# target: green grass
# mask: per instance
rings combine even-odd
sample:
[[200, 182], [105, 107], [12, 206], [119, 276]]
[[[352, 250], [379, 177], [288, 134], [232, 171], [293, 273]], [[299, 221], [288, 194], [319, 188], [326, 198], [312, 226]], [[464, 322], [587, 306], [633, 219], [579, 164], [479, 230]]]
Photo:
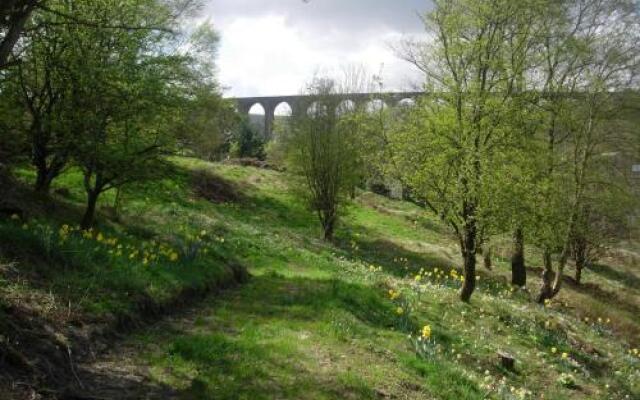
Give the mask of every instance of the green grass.
[[[639, 321], [633, 310], [639, 306], [638, 274], [627, 263], [606, 265], [585, 272], [586, 289], [567, 287], [548, 309], [532, 303], [526, 294], [507, 285], [506, 255], [498, 253], [495, 271], [482, 271], [471, 305], [458, 301], [459, 281], [426, 276], [437, 268], [447, 274], [459, 264], [455, 243], [436, 218], [413, 205], [363, 192], [345, 212], [334, 244], [325, 243], [313, 214], [286, 189], [287, 176], [273, 171], [207, 163], [190, 159], [175, 159], [176, 171], [169, 180], [127, 188], [119, 223], [101, 216], [100, 232], [136, 247], [153, 240], [179, 250], [186, 237], [206, 229], [206, 253], [189, 260], [182, 253], [179, 262], [164, 260], [150, 268], [100, 250], [94, 262], [60, 249], [50, 252], [56, 270], [47, 273], [46, 256], [18, 264], [20, 269], [34, 268], [41, 277], [38, 290], [51, 290], [63, 298], [72, 297], [86, 314], [112, 313], [134, 307], [141, 292], [154, 301], [168, 301], [186, 288], [201, 288], [228, 274], [228, 264], [245, 265], [253, 276], [247, 284], [206, 300], [192, 313], [155, 326], [129, 339], [125, 345], [135, 350], [123, 363], [149, 371], [154, 382], [174, 389], [183, 399], [367, 399], [390, 398], [415, 399], [534, 399], [620, 399], [640, 397], [640, 360], [627, 351], [638, 344]], [[214, 204], [191, 194], [190, 171], [203, 168], [236, 184], [242, 193], [242, 201]], [[23, 229], [17, 221], [0, 222], [0, 235], [17, 247], [14, 258], [29, 260], [29, 249], [43, 249], [42, 236]], [[70, 173], [56, 184], [72, 191], [64, 203], [71, 210], [59, 220], [41, 217], [41, 224], [57, 227], [78, 215], [74, 209], [82, 197], [77, 175]], [[430, 324], [436, 352], [430, 357], [418, 357], [408, 336], [415, 337], [423, 325]], [[507, 351], [517, 359], [516, 373], [501, 369], [496, 352]], [[79, 240], [72, 247], [79, 255], [95, 247], [95, 240]], [[562, 372], [573, 375], [578, 388], [566, 388], [557, 381]], [[93, 288], [82, 296], [65, 292], [64, 285]], [[422, 268], [426, 272], [418, 285], [414, 277]], [[402, 293], [399, 299], [391, 300], [389, 289]], [[538, 282], [532, 273], [530, 289], [534, 291]], [[603, 293], [618, 292], [618, 298], [603, 297]]]

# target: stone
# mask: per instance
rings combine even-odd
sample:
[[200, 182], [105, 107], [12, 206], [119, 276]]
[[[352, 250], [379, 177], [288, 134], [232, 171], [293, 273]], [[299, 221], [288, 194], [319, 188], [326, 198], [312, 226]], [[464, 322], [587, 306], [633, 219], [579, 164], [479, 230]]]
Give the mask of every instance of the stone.
[[515, 358], [511, 355], [505, 352], [498, 352], [499, 362], [500, 360], [500, 365], [504, 368], [509, 371], [515, 371], [515, 362], [516, 362]]

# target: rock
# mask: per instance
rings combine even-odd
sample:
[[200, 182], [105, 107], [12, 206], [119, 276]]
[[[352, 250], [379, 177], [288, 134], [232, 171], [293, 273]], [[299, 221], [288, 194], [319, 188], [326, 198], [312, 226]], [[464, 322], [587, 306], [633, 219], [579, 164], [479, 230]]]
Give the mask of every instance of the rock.
[[511, 355], [505, 352], [498, 352], [499, 362], [500, 360], [500, 365], [504, 368], [509, 371], [515, 371], [515, 358]]

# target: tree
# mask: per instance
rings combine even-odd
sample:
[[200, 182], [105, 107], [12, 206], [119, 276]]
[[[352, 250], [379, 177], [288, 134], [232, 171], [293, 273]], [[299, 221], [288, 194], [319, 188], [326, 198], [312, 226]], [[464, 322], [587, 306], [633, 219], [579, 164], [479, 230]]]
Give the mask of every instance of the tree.
[[505, 0], [488, 2], [463, 0], [454, 2], [435, 1], [435, 9], [424, 19], [433, 43], [406, 47], [404, 56], [425, 72], [427, 92], [434, 94], [425, 96], [408, 116], [399, 131], [390, 136], [393, 162], [403, 179], [428, 207], [450, 226], [458, 240], [464, 265], [464, 282], [461, 294], [462, 301], [469, 301], [475, 288], [476, 276], [476, 257], [481, 245], [499, 220], [493, 215], [497, 210], [492, 207], [498, 196], [491, 186], [496, 182], [505, 183], [500, 178], [506, 174], [502, 157], [514, 143], [514, 130], [508, 121], [517, 106], [513, 97], [515, 83], [522, 72], [506, 61], [510, 35], [514, 35], [513, 22], [523, 20], [522, 11], [528, 9], [519, 2]]
[[339, 113], [340, 98], [336, 95], [343, 92], [333, 79], [315, 79], [307, 89], [313, 98], [313, 103], [307, 112], [294, 115], [288, 127], [288, 131], [284, 136], [288, 167], [291, 172], [300, 179], [304, 190], [300, 192], [302, 196], [316, 213], [323, 229], [325, 240], [332, 240], [340, 212], [346, 202], [357, 177], [358, 154], [357, 135], [358, 123], [352, 119], [346, 117], [347, 113]]
[[183, 149], [200, 158], [212, 161], [221, 159], [229, 152], [229, 142], [237, 128], [239, 123], [239, 116], [231, 102], [222, 98], [217, 86], [204, 85], [194, 88], [194, 92], [185, 106], [181, 125], [177, 128], [179, 141]]
[[231, 139], [231, 148], [230, 152], [233, 156], [241, 158], [256, 158], [262, 160], [264, 160], [266, 156], [264, 147], [265, 145], [264, 140], [255, 125], [250, 122], [247, 117], [243, 117], [237, 127]]
[[[562, 285], [564, 269], [575, 245], [583, 241], [593, 210], [599, 210], [595, 216], [605, 209], [602, 203], [594, 206], [592, 193], [612, 191], [611, 180], [601, 178], [602, 154], [611, 150], [621, 132], [614, 123], [619, 112], [624, 90], [637, 87], [640, 29], [638, 17], [634, 2], [625, 0], [580, 0], [560, 2], [550, 5], [549, 10], [540, 21], [548, 35], [539, 45], [543, 59], [538, 74], [544, 78], [539, 89], [542, 94], [540, 105], [547, 113], [546, 144], [546, 172], [540, 182], [540, 196], [545, 200], [541, 208], [537, 232], [538, 242], [544, 250], [544, 264], [543, 283], [537, 300], [541, 303], [557, 295]], [[557, 268], [554, 268], [553, 255], [557, 254]]]
[[68, 105], [60, 115], [74, 133], [74, 140], [70, 150], [75, 164], [82, 170], [87, 194], [87, 207], [81, 224], [84, 229], [93, 225], [97, 202], [102, 193], [129, 183], [158, 176], [163, 162], [163, 154], [171, 150], [175, 137], [175, 128], [180, 126], [193, 84], [208, 84], [194, 56], [179, 52], [180, 43], [171, 28], [179, 22], [168, 17], [174, 14], [167, 5], [153, 0], [132, 1], [101, 0], [59, 5], [73, 7], [69, 11], [98, 27], [110, 24], [126, 26], [164, 26], [166, 29], [96, 29], [85, 24], [65, 25], [73, 39], [66, 63], [65, 78], [70, 89]]
[[25, 122], [25, 130], [31, 144], [31, 159], [36, 171], [35, 191], [42, 193], [48, 193], [52, 182], [68, 164], [70, 157], [70, 146], [73, 134], [65, 124], [65, 120], [60, 117], [70, 90], [63, 77], [67, 74], [65, 57], [73, 39], [64, 28], [57, 26], [58, 17], [51, 14], [35, 14], [35, 23], [43, 22], [43, 28], [32, 31], [25, 35], [25, 41], [21, 61], [8, 75], [10, 84], [7, 88], [10, 94], [15, 94], [29, 118]]
[[36, 7], [44, 1], [40, 0], [4, 0], [0, 5], [0, 71], [5, 69], [14, 64], [10, 57], [15, 46], [18, 42], [28, 21]]

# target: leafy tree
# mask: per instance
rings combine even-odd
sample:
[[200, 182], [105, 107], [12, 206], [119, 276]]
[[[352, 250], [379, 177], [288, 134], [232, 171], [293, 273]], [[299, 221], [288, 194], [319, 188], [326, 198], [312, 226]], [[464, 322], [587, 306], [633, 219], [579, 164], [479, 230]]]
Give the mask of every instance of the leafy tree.
[[15, 46], [18, 42], [28, 21], [36, 7], [42, 3], [42, 0], [3, 0], [0, 4], [0, 71], [14, 64], [10, 57]]
[[512, 69], [505, 59], [512, 30], [512, 21], [521, 19], [522, 5], [514, 1], [481, 2], [469, 0], [455, 1], [435, 1], [435, 10], [426, 16], [425, 23], [433, 43], [408, 48], [407, 57], [422, 69], [427, 79], [427, 91], [435, 94], [423, 98], [413, 112], [409, 113], [400, 131], [390, 136], [393, 161], [403, 179], [422, 200], [450, 226], [458, 239], [464, 264], [464, 282], [460, 297], [468, 302], [475, 288], [476, 276], [476, 255], [496, 220], [492, 206], [498, 196], [490, 183], [499, 181], [505, 173], [502, 157], [514, 142], [514, 131], [509, 121], [515, 106], [512, 87], [521, 71]]
[[67, 105], [60, 114], [75, 136], [70, 150], [74, 161], [84, 174], [84, 184], [87, 195], [87, 207], [82, 222], [84, 229], [92, 225], [99, 196], [104, 192], [132, 182], [157, 176], [163, 162], [162, 155], [171, 149], [175, 139], [175, 130], [181, 122], [194, 83], [207, 83], [203, 78], [196, 58], [179, 51], [178, 37], [172, 32], [179, 21], [172, 19], [174, 11], [166, 4], [152, 0], [132, 1], [101, 0], [89, 2], [61, 3], [62, 12], [71, 12], [96, 26], [116, 25], [123, 26], [160, 26], [164, 29], [126, 29], [98, 28], [84, 24], [65, 25], [71, 38], [70, 49], [65, 59], [65, 77], [69, 90]]
[[266, 156], [265, 151], [265, 142], [257, 128], [245, 117], [240, 121], [234, 134], [231, 139], [231, 148], [230, 152], [233, 156], [241, 158], [256, 158], [262, 160], [264, 160]]
[[344, 207], [359, 175], [357, 170], [358, 162], [358, 125], [355, 120], [346, 117], [347, 113], [339, 113], [340, 98], [335, 95], [342, 91], [333, 79], [315, 79], [309, 87], [309, 92], [313, 98], [313, 103], [307, 113], [301, 113], [293, 116], [284, 140], [286, 149], [288, 169], [301, 180], [301, 186], [305, 190], [300, 192], [311, 208], [316, 212], [323, 229], [325, 240], [332, 240], [341, 209]]
[[[637, 43], [640, 38], [640, 26], [634, 2], [625, 0], [610, 0], [594, 1], [581, 0], [552, 3], [540, 21], [547, 33], [546, 38], [539, 43], [543, 62], [536, 73], [544, 78], [539, 89], [543, 96], [539, 104], [547, 114], [545, 141], [546, 172], [541, 180], [539, 195], [544, 199], [540, 208], [536, 235], [538, 243], [544, 250], [543, 284], [537, 299], [542, 302], [557, 295], [562, 285], [563, 273], [573, 247], [584, 239], [587, 227], [591, 225], [590, 216], [599, 215], [606, 210], [606, 205], [595, 201], [594, 193], [616, 193], [611, 179], [602, 179], [602, 154], [611, 150], [623, 132], [615, 122], [616, 116], [622, 108], [623, 90], [637, 86], [639, 51]], [[557, 255], [557, 268], [554, 268], [553, 255]]]
[[70, 159], [70, 147], [73, 140], [73, 134], [61, 116], [70, 92], [65, 76], [67, 74], [66, 59], [73, 38], [65, 28], [60, 26], [60, 18], [53, 14], [36, 13], [33, 19], [35, 24], [42, 24], [42, 28], [31, 31], [24, 35], [24, 45], [21, 61], [7, 74], [8, 78], [7, 92], [16, 97], [28, 116], [24, 121], [24, 130], [31, 144], [31, 160], [36, 170], [35, 190], [42, 193], [48, 193], [52, 182], [68, 164]]
[[239, 122], [239, 117], [233, 105], [222, 97], [216, 86], [202, 85], [204, 86], [195, 88], [193, 98], [189, 99], [184, 111], [183, 123], [177, 129], [182, 148], [200, 158], [207, 160], [219, 160], [229, 152], [229, 141], [237, 127]]

